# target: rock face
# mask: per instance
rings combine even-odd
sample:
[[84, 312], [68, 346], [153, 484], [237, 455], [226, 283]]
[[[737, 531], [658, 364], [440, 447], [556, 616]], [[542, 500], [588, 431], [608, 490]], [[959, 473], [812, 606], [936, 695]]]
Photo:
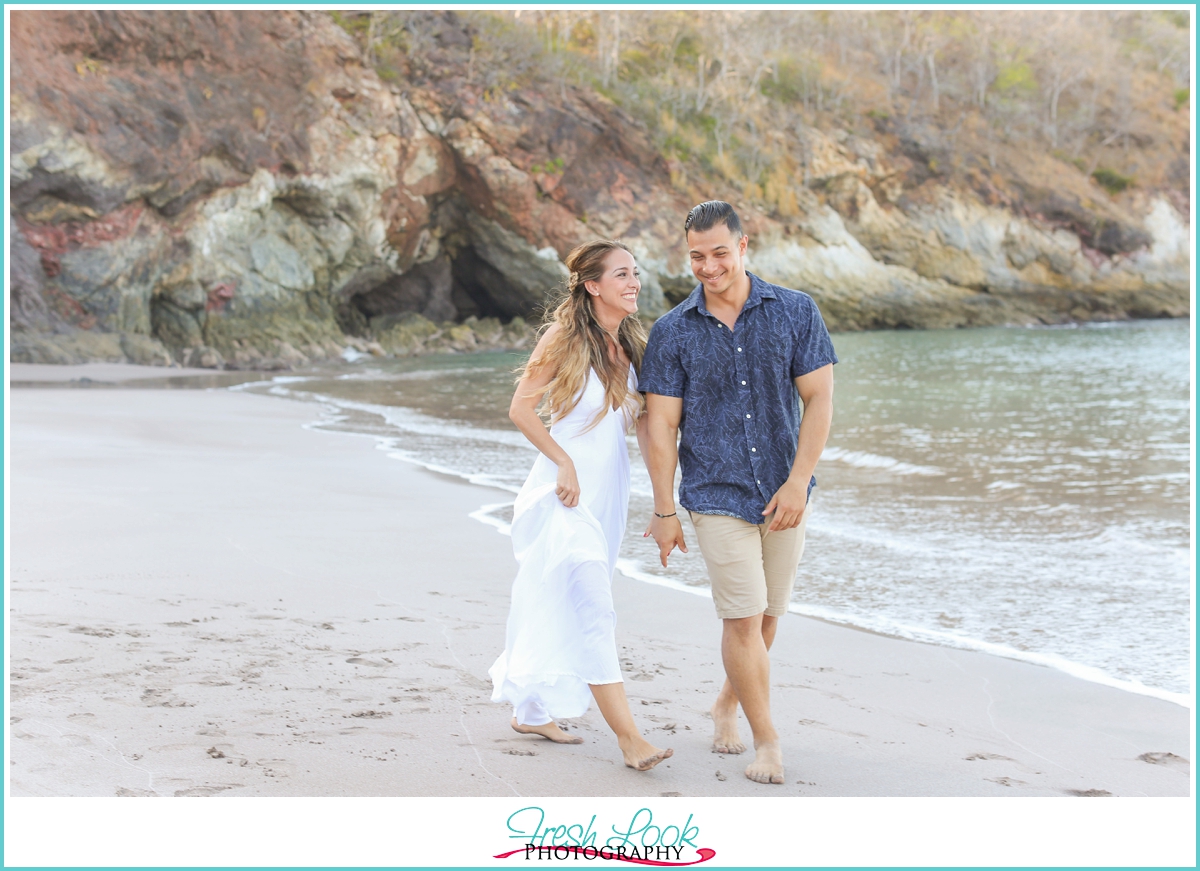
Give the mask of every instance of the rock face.
[[[529, 332], [502, 322], [533, 316], [566, 275], [562, 260], [573, 245], [596, 236], [621, 238], [633, 248], [643, 272], [643, 312], [657, 316], [693, 287], [679, 226], [690, 203], [672, 183], [672, 170], [632, 119], [599, 94], [576, 88], [492, 90], [472, 83], [471, 33], [453, 13], [429, 13], [432, 49], [402, 80], [387, 85], [366, 65], [355, 42], [324, 12], [25, 11], [12, 12], [11, 316], [13, 359], [36, 362], [103, 360], [277, 368], [342, 354], [345, 346], [371, 342], [388, 354], [522, 344]], [[808, 176], [792, 218], [742, 211], [752, 238], [751, 268], [772, 280], [814, 293], [834, 328], [950, 326], [1138, 316], [1183, 316], [1189, 312], [1188, 226], [1167, 199], [1145, 194], [1132, 213], [1097, 200], [1095, 191], [1006, 187], [986, 178], [971, 191], [919, 180], [920, 160], [891, 158], [877, 142], [808, 129]], [[739, 198], [714, 183], [713, 197]]]

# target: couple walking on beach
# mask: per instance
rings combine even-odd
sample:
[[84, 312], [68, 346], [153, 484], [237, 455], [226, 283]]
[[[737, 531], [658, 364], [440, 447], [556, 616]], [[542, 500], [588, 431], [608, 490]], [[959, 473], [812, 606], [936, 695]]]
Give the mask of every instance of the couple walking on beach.
[[[563, 743], [581, 743], [553, 721], [583, 715], [592, 697], [615, 734], [626, 765], [646, 771], [673, 754], [646, 741], [633, 719], [624, 690], [617, 651], [611, 584], [628, 510], [629, 464], [625, 436], [633, 426], [653, 484], [655, 508], [645, 535], [655, 538], [664, 567], [673, 548], [688, 551], [676, 508], [688, 509], [707, 566], [717, 615], [723, 622], [721, 649], [726, 678], [712, 709], [714, 752], [743, 753], [737, 726], [739, 704], [751, 727], [756, 755], [745, 776], [760, 783], [783, 783], [784, 765], [769, 705], [769, 650], [789, 600], [803, 547], [812, 475], [828, 435], [832, 414], [834, 347], [812, 297], [765, 282], [744, 269], [748, 239], [732, 206], [713, 200], [692, 208], [684, 225], [691, 267], [699, 285], [686, 300], [656, 322], [648, 337], [636, 315], [640, 281], [634, 257], [621, 242], [599, 240], [579, 246], [567, 256], [568, 286], [521, 374], [509, 416], [540, 453], [515, 503], [512, 538], [519, 569], [513, 586], [505, 649], [491, 669], [494, 700], [513, 704], [512, 728]], [[545, 398], [552, 425], [547, 431], [536, 409]], [[675, 465], [681, 466], [680, 505], [674, 504]]]

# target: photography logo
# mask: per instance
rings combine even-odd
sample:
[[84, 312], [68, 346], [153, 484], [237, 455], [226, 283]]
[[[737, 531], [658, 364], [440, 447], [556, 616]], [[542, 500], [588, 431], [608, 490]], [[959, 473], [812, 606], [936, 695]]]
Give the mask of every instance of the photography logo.
[[580, 822], [547, 824], [545, 811], [541, 807], [530, 806], [511, 813], [506, 822], [510, 839], [524, 842], [522, 847], [497, 854], [493, 858], [499, 859], [577, 861], [617, 861], [640, 865], [678, 867], [701, 864], [716, 856], [715, 850], [697, 846], [700, 829], [691, 813], [678, 824], [656, 825], [653, 813], [648, 807], [639, 809], [626, 826], [610, 825], [611, 835], [602, 836], [596, 825], [597, 815], [592, 815], [586, 824]]

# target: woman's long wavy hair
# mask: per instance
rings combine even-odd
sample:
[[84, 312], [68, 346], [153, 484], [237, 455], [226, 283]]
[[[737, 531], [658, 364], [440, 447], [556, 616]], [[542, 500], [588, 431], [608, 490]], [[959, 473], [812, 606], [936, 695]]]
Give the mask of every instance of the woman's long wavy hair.
[[[590, 370], [594, 369], [605, 389], [606, 409], [613, 409], [630, 402], [634, 418], [639, 417], [644, 409], [644, 399], [639, 392], [628, 390], [628, 372], [618, 359], [608, 352], [608, 336], [596, 319], [591, 295], [586, 290], [586, 281], [602, 279], [608, 255], [617, 250], [629, 251], [629, 247], [618, 241], [596, 240], [578, 246], [568, 254], [565, 263], [570, 272], [565, 288], [547, 305], [545, 318], [539, 335], [556, 323], [560, 329], [537, 360], [530, 359], [519, 371], [518, 379], [548, 368], [555, 373], [547, 389], [546, 407], [552, 421], [558, 421], [578, 404]], [[636, 315], [629, 315], [622, 320], [617, 330], [617, 339], [639, 376], [647, 337], [646, 330]], [[605, 413], [603, 407], [587, 428], [597, 425]]]

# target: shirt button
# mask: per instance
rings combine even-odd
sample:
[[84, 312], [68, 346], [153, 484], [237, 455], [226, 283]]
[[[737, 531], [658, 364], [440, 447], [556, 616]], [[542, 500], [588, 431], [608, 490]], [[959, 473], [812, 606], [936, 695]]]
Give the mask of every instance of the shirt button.
[[751, 416], [750, 414], [746, 414], [745, 417], [750, 420]]
[[756, 452], [756, 448], [751, 448], [752, 452]]
[[737, 350], [739, 353], [742, 352], [742, 348], [740, 347], [738, 347]]
[[747, 382], [744, 380], [742, 380], [741, 383], [744, 387], [745, 386]]

